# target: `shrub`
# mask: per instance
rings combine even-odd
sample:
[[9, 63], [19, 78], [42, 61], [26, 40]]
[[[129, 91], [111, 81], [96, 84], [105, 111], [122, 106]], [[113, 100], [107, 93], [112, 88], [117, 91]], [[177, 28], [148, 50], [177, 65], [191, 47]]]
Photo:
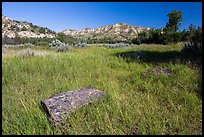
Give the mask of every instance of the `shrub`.
[[68, 50], [72, 50], [72, 47], [64, 43], [61, 43], [57, 50], [59, 52], [63, 52]]
[[134, 38], [132, 41], [133, 45], [134, 44], [140, 45], [141, 44], [141, 40], [138, 38]]
[[186, 42], [185, 46], [182, 50], [181, 52], [185, 55], [196, 57], [201, 57], [202, 55], [202, 27], [198, 27], [196, 30], [196, 26], [190, 25], [189, 27], [188, 38], [188, 42]]
[[52, 41], [49, 45], [49, 47], [59, 47], [62, 42], [60, 40], [56, 39]]
[[187, 42], [184, 47], [181, 51], [184, 55], [195, 56], [201, 56], [202, 54], [202, 43], [196, 42]]
[[60, 40], [56, 39], [57, 40], [53, 40], [49, 45], [50, 48], [57, 48], [58, 53], [59, 51], [63, 52], [64, 51], [70, 50], [73, 48], [67, 44], [61, 42]]

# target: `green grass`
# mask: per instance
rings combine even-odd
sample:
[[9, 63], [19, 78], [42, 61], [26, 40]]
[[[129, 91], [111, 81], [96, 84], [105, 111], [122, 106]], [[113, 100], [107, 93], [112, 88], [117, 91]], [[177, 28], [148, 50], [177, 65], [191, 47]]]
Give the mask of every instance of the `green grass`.
[[[151, 56], [143, 56], [150, 61], [136, 60], [132, 56], [124, 57], [118, 57], [117, 53], [124, 53], [132, 51], [144, 51], [165, 52], [174, 50], [180, 52], [182, 45], [159, 46], [161, 45], [142, 46], [129, 48], [107, 49], [102, 47], [92, 46], [87, 48], [77, 49], [71, 51], [59, 53], [47, 50], [46, 51], [52, 53], [45, 56], [37, 56], [25, 58], [19, 56], [9, 57], [3, 55], [2, 66], [2, 134], [78, 134], [133, 134], [134, 129], [139, 134], [202, 134], [202, 100], [199, 85], [201, 74], [199, 68], [195, 67], [191, 67], [181, 62], [179, 58], [171, 60], [165, 60], [165, 54], [157, 54], [163, 58], [163, 62], [151, 62]], [[40, 101], [48, 98], [55, 94], [71, 90], [75, 90], [87, 86], [95, 87], [105, 92], [108, 96], [88, 106], [83, 107], [70, 115], [64, 125], [57, 127], [52, 127], [40, 105]], [[159, 75], [149, 73], [144, 75], [145, 70], [157, 66], [168, 68], [174, 72], [173, 76]]]

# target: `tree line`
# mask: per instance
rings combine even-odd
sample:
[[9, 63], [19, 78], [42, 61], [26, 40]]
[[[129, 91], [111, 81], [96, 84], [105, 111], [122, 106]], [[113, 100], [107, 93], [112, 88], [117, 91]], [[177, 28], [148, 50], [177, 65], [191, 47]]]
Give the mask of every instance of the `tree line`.
[[163, 45], [170, 44], [174, 44], [180, 42], [186, 42], [186, 41], [202, 43], [202, 27], [199, 26], [197, 27], [191, 24], [189, 27], [189, 30], [184, 29], [183, 31], [178, 31], [180, 26], [181, 26], [182, 16], [183, 15], [182, 11], [178, 11], [174, 10], [166, 16], [170, 17], [169, 18], [169, 22], [166, 24], [165, 28], [155, 29], [150, 29], [150, 30], [139, 33], [137, 38], [132, 39], [132, 43], [140, 45], [139, 44], [143, 43], [150, 44], [148, 43], [165, 44]]

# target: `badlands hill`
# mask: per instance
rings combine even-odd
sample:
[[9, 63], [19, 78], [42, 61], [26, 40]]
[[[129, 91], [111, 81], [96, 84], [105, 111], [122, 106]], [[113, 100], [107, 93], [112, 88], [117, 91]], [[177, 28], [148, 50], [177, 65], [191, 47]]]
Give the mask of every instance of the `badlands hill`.
[[[116, 23], [118, 24], [104, 26], [97, 28], [87, 28], [79, 30], [66, 29], [66, 30], [59, 32], [60, 33], [64, 33], [65, 35], [69, 35], [73, 37], [80, 38], [99, 39], [108, 39], [106, 38], [113, 40], [120, 40], [124, 41], [137, 37], [138, 33], [142, 32], [143, 31], [149, 30], [151, 28], [130, 25], [126, 23]], [[17, 35], [21, 37], [34, 38], [54, 38], [58, 33], [49, 29], [48, 28], [35, 25], [26, 21], [19, 21], [13, 20], [5, 16], [2, 16], [2, 37], [5, 38], [3, 37], [15, 38]]]

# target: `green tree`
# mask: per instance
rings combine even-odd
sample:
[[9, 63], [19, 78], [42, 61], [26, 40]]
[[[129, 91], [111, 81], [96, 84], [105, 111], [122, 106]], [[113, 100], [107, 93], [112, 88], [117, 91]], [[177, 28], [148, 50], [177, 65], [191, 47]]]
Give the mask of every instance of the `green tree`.
[[181, 41], [187, 41], [188, 39], [189, 32], [188, 31], [187, 32], [185, 28], [181, 33]]
[[177, 32], [180, 26], [181, 26], [182, 16], [183, 15], [182, 11], [173, 10], [170, 14], [169, 12], [167, 16], [169, 17], [169, 21], [166, 26], [166, 30], [170, 31], [171, 32]]
[[202, 43], [202, 27], [198, 27], [196, 28], [197, 27], [192, 25], [192, 23], [189, 27], [189, 34], [188, 39], [191, 43], [192, 42]]
[[174, 43], [181, 41], [181, 36], [179, 32], [178, 31], [179, 27], [181, 26], [182, 16], [183, 15], [182, 11], [173, 10], [171, 13], [168, 13], [169, 21], [166, 25], [165, 29], [164, 27], [163, 43], [163, 44]]

